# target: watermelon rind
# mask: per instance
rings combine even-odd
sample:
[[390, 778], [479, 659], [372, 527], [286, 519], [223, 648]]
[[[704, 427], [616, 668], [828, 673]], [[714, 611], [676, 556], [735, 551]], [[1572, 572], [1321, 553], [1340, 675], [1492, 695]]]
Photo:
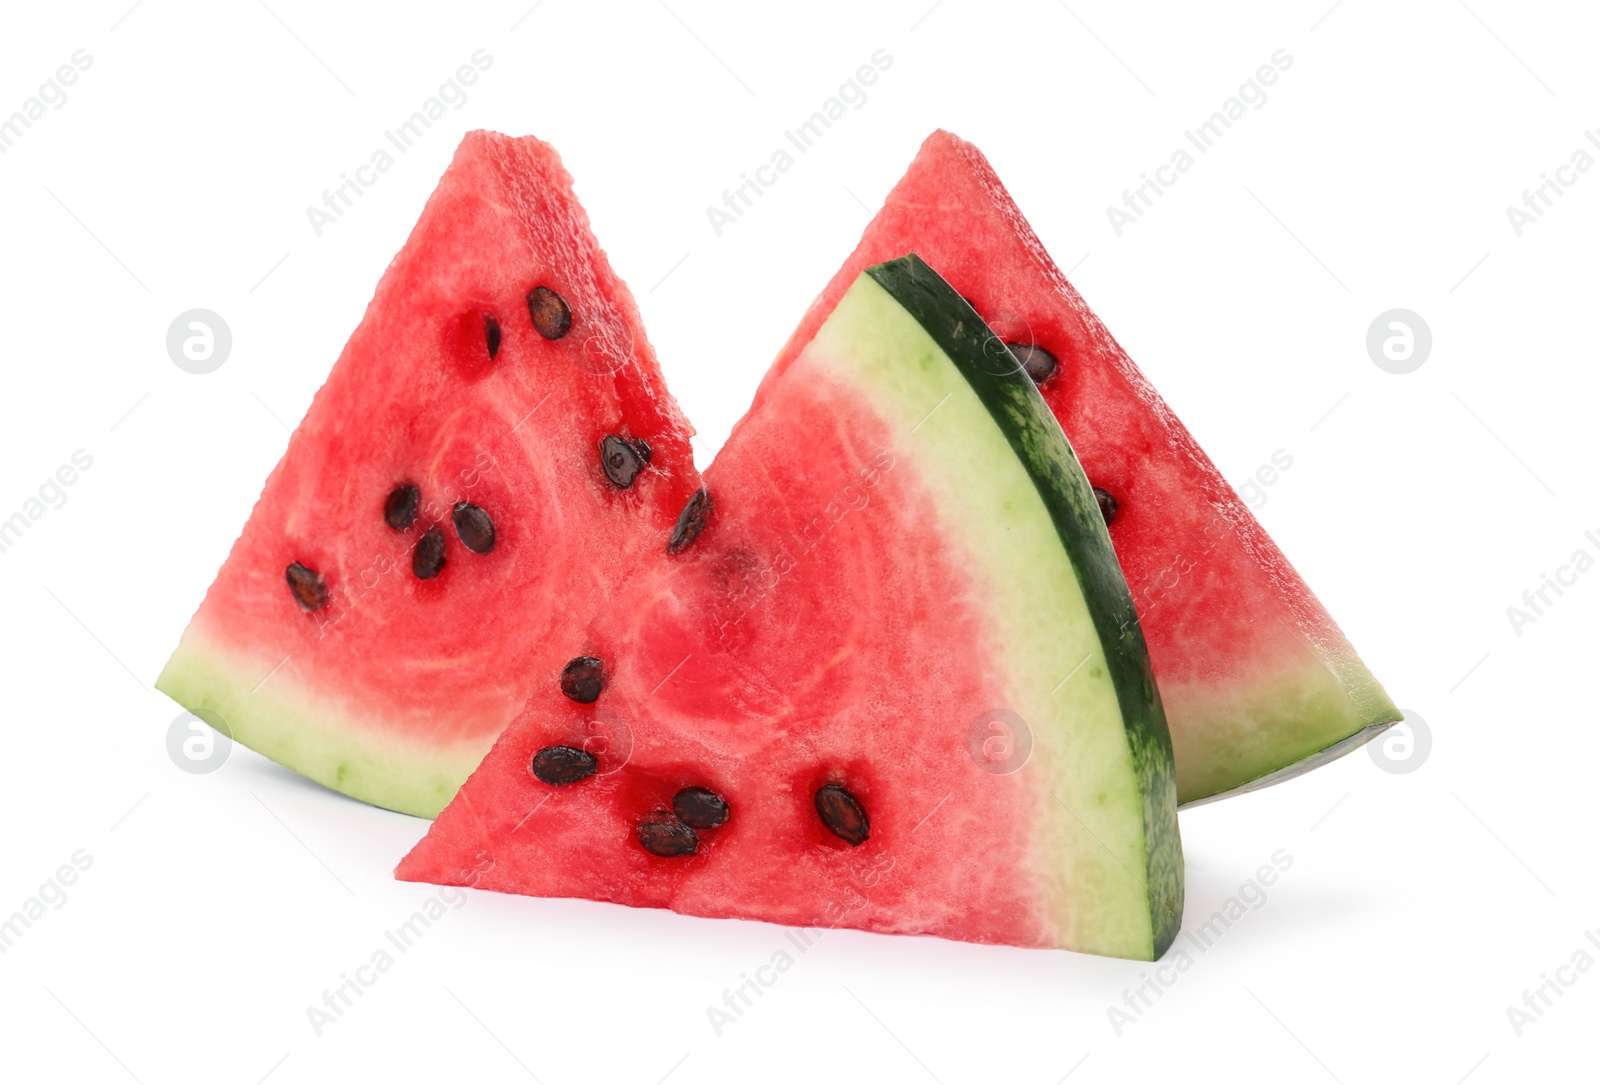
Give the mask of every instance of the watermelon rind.
[[1189, 809], [1266, 788], [1297, 777], [1328, 764], [1365, 745], [1394, 726], [1399, 721], [1385, 720], [1368, 726], [1302, 758], [1284, 767], [1264, 773], [1244, 783], [1180, 803], [1180, 809]]
[[383, 808], [430, 819], [442, 810], [485, 753], [478, 739], [449, 746], [435, 742], [408, 742], [403, 736], [372, 726], [357, 708], [338, 704], [330, 692], [307, 697], [293, 680], [294, 659], [255, 662], [220, 649], [196, 627], [189, 628], [158, 679], [155, 687], [203, 719], [218, 722], [229, 738], [325, 786]]
[[[1023, 466], [1054, 529], [1048, 542], [1065, 554], [1100, 649], [1089, 669], [1104, 665], [1126, 743], [1127, 768], [1139, 804], [1135, 821], [1142, 839], [1131, 847], [1137, 866], [1125, 864], [1146, 891], [1151, 959], [1160, 955], [1177, 935], [1183, 900], [1183, 865], [1176, 809], [1176, 776], [1171, 742], [1142, 631], [1093, 490], [1059, 425], [1035, 385], [968, 303], [915, 254], [868, 268], [864, 274], [910, 316], [954, 366]], [[1063, 786], [1075, 767], [1051, 765], [1044, 724], [1054, 726], [1063, 745], [1078, 745], [1083, 719], [1062, 711], [1032, 724], [1040, 771], [1058, 775]], [[1069, 837], [1085, 829], [1099, 841], [1099, 826], [1084, 822], [1084, 812], [1063, 806], [1063, 787], [1052, 782], [1050, 803], [1041, 814], [1059, 821]], [[1025, 594], [1039, 593], [1039, 563], [1013, 563], [1014, 584]], [[979, 471], [989, 470], [997, 463], [974, 443], [951, 454], [966, 457]], [[1064, 891], [1075, 897], [1086, 887], [1069, 885]], [[1059, 703], [1064, 691], [1054, 690], [1048, 697]], [[1018, 656], [1026, 640], [1015, 639]], [[851, 293], [866, 289], [859, 279]], [[1054, 684], [1060, 676], [1044, 671]]]

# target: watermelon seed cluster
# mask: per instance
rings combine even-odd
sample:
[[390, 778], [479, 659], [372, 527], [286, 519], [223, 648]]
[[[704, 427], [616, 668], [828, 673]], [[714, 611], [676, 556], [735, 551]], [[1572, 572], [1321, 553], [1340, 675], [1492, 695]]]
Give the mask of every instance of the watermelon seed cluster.
[[[459, 539], [469, 551], [479, 554], [490, 553], [495, 545], [496, 533], [492, 520], [482, 508], [463, 500], [452, 508], [452, 521]], [[412, 571], [419, 580], [432, 579], [441, 573], [448, 561], [447, 538], [440, 526], [434, 523], [414, 544], [412, 556]], [[421, 495], [418, 485], [408, 481], [397, 485], [385, 499], [383, 516], [385, 523], [394, 531], [406, 531], [414, 523], [420, 507]], [[490, 343], [497, 349], [498, 323]]]
[[[672, 811], [655, 810], [643, 816], [636, 825], [636, 838], [646, 852], [669, 858], [696, 854], [699, 842], [698, 831], [712, 830], [727, 822], [731, 812], [728, 802], [719, 793], [697, 784], [680, 789], [673, 798]], [[815, 791], [814, 807], [825, 829], [854, 848], [865, 843], [870, 835], [870, 820], [860, 800], [841, 784], [829, 783]], [[541, 748], [534, 756], [529, 769], [537, 780], [551, 786], [569, 786], [593, 776], [599, 768], [596, 756], [578, 747], [556, 744]]]
[[[704, 786], [692, 785], [680, 789], [673, 798], [671, 811], [654, 810], [641, 817], [634, 828], [637, 841], [643, 849], [662, 858], [696, 855], [700, 840], [698, 833], [722, 826], [730, 816], [729, 804], [720, 794]], [[870, 822], [863, 804], [842, 784], [835, 782], [820, 787], [813, 796], [814, 809], [828, 832], [855, 848], [864, 844], [870, 836]], [[531, 775], [548, 786], [567, 786], [581, 782], [598, 772], [598, 758], [583, 748], [554, 743], [537, 751], [530, 764]], [[564, 666], [557, 682], [563, 695], [578, 704], [593, 704], [604, 689], [604, 662], [595, 656], [577, 656]], [[703, 487], [690, 500], [680, 518], [668, 551], [677, 552], [690, 544], [701, 532], [712, 503]]]
[[[673, 811], [653, 810], [638, 821], [635, 830], [636, 838], [644, 849], [657, 856], [669, 858], [696, 854], [699, 843], [697, 829], [703, 831], [716, 828], [728, 820], [730, 810], [726, 800], [707, 787], [690, 786], [682, 789], [673, 797]], [[580, 782], [595, 774], [599, 764], [594, 755], [578, 747], [552, 744], [540, 749], [532, 759], [531, 772], [540, 782], [553, 786], [566, 786]]]
[[[642, 848], [655, 855], [668, 858], [695, 854], [699, 844], [698, 831], [714, 830], [728, 820], [730, 809], [726, 800], [711, 788], [695, 785], [682, 788], [674, 795], [671, 812], [658, 810], [645, 815], [636, 825], [636, 837]], [[548, 785], [565, 786], [587, 779], [598, 770], [598, 758], [584, 749], [563, 745], [551, 745], [540, 749], [531, 761], [530, 769], [535, 778]], [[581, 705], [595, 703], [603, 688], [604, 665], [601, 659], [591, 656], [579, 656], [568, 662], [561, 672], [558, 685], [565, 696]]]
[[636, 839], [645, 850], [657, 856], [668, 858], [696, 854], [699, 843], [698, 831], [712, 830], [726, 822], [731, 811], [725, 799], [711, 789], [699, 786], [681, 788], [674, 796], [671, 811], [653, 811], [641, 818], [636, 827]]
[[[696, 854], [699, 843], [698, 833], [714, 829], [727, 822], [731, 811], [726, 799], [710, 788], [692, 784], [679, 790], [673, 799], [671, 812], [658, 810], [646, 814], [636, 825], [636, 837], [641, 847], [653, 854], [669, 858]], [[860, 801], [840, 783], [829, 783], [814, 794], [814, 808], [828, 831], [852, 846], [860, 846], [870, 837], [869, 818]], [[549, 786], [566, 786], [583, 781], [598, 772], [598, 758], [583, 748], [553, 743], [538, 750], [529, 767], [534, 778]], [[579, 704], [593, 704], [604, 687], [604, 661], [592, 656], [578, 656], [566, 663], [557, 682], [564, 696]]]
[[[544, 339], [554, 341], [567, 335], [573, 322], [570, 307], [556, 291], [540, 285], [527, 293], [526, 300], [532, 325]], [[625, 489], [651, 457], [648, 444], [608, 435], [602, 445], [602, 462], [612, 481]], [[491, 517], [481, 508], [463, 500], [452, 508], [452, 521], [458, 538], [471, 553], [486, 554], [493, 550], [497, 536]], [[448, 563], [448, 539], [439, 525], [433, 524], [417, 539], [412, 552], [412, 572], [420, 581], [436, 578]], [[327, 587], [320, 574], [296, 560], [286, 568], [286, 580], [294, 600], [306, 611], [316, 611], [327, 605]], [[399, 484], [385, 497], [383, 519], [393, 531], [407, 531], [415, 522], [421, 503], [421, 491], [416, 484], [408, 481]], [[497, 359], [503, 337], [502, 327], [495, 315], [484, 313], [482, 319], [485, 344], [490, 361]]]

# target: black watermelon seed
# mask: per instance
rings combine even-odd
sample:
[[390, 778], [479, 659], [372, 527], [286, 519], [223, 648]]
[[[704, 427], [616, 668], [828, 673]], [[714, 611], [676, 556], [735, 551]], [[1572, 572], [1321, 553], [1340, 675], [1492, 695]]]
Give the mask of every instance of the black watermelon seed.
[[689, 786], [678, 791], [673, 800], [673, 810], [682, 822], [694, 829], [706, 830], [716, 828], [727, 821], [730, 813], [728, 804], [719, 794], [707, 788], [699, 786]]
[[428, 529], [418, 540], [413, 549], [412, 566], [414, 574], [418, 579], [427, 580], [436, 577], [443, 569], [447, 562], [446, 548], [447, 544], [446, 535], [436, 523]]
[[319, 574], [298, 562], [294, 562], [287, 566], [286, 571], [287, 582], [294, 597], [300, 606], [307, 611], [315, 611], [326, 605], [327, 599], [326, 588]]
[[403, 531], [409, 528], [415, 519], [420, 501], [420, 490], [414, 483], [405, 482], [395, 487], [386, 498], [384, 509], [384, 521], [394, 530]]
[[670, 858], [696, 854], [699, 840], [693, 828], [685, 824], [674, 815], [658, 812], [648, 816], [636, 825], [636, 836], [641, 846], [647, 851], [661, 857]]
[[494, 316], [485, 314], [483, 318], [484, 329], [487, 349], [490, 360], [494, 360], [497, 356], [501, 344], [502, 332], [499, 322]]
[[473, 553], [486, 554], [494, 548], [496, 537], [495, 528], [488, 514], [478, 506], [465, 502], [459, 502], [453, 507], [452, 518], [458, 535], [464, 545]]
[[1095, 487], [1093, 491], [1104, 520], [1105, 524], [1109, 526], [1117, 515], [1118, 509], [1118, 504], [1115, 498], [1106, 490]]
[[568, 334], [571, 324], [571, 311], [560, 295], [544, 286], [539, 286], [529, 292], [526, 299], [533, 325], [540, 335], [549, 340], [557, 340]]
[[702, 487], [692, 495], [679, 515], [669, 540], [667, 548], [669, 553], [676, 554], [687, 548], [703, 532], [714, 504], [706, 489]]
[[533, 775], [542, 782], [551, 785], [565, 785], [579, 782], [597, 772], [598, 762], [595, 756], [580, 748], [558, 745], [552, 745], [540, 749], [533, 758], [531, 768]]
[[602, 466], [609, 480], [621, 489], [630, 487], [638, 474], [648, 462], [649, 454], [648, 446], [641, 447], [617, 435], [608, 435], [602, 439], [600, 447]]
[[1036, 384], [1041, 384], [1054, 375], [1058, 367], [1058, 360], [1052, 353], [1038, 346], [1015, 343], [1006, 343], [1008, 348]]
[[815, 793], [814, 805], [825, 827], [836, 836], [854, 846], [859, 846], [868, 839], [870, 826], [866, 812], [859, 802], [846, 788], [838, 784], [826, 784]]
[[559, 680], [560, 688], [564, 695], [577, 703], [588, 704], [597, 701], [603, 686], [603, 661], [595, 657], [581, 656], [573, 659], [564, 667]]

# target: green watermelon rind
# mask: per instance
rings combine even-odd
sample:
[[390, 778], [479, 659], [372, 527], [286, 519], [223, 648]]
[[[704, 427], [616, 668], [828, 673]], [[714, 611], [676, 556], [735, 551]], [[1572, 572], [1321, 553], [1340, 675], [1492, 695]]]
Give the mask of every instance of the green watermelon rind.
[[867, 268], [865, 273], [910, 314], [951, 361], [994, 420], [1031, 477], [1070, 561], [1104, 650], [1105, 663], [1119, 703], [1143, 803], [1145, 874], [1153, 955], [1158, 958], [1177, 936], [1183, 908], [1183, 863], [1176, 808], [1177, 784], [1171, 740], [1153, 675], [1145, 639], [1094, 493], [1063, 431], [1034, 384], [967, 302], [915, 254]]
[[293, 661], [255, 663], [217, 648], [191, 626], [156, 682], [157, 689], [237, 742], [325, 786], [380, 807], [430, 819], [445, 807], [485, 752], [482, 741], [463, 742], [454, 750], [431, 743], [407, 743], [374, 722], [364, 722], [348, 707], [296, 696], [282, 671], [292, 670]]
[[[1315, 745], [1315, 738], [1305, 744], [1308, 751], [1289, 764], [1277, 768], [1259, 771], [1242, 782], [1180, 802], [1180, 809], [1188, 809], [1260, 790], [1300, 776], [1337, 760], [1372, 741], [1395, 725], [1403, 715], [1398, 709], [1392, 709], [1393, 720], [1385, 718], [1323, 745]], [[1333, 716], [1334, 720], [1342, 727], [1344, 716]]]

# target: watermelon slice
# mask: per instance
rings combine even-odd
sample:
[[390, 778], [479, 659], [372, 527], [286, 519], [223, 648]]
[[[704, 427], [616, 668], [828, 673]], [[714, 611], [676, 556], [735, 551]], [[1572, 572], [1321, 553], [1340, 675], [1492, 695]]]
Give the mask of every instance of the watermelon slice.
[[969, 300], [1035, 378], [1107, 508], [1113, 544], [1142, 620], [1172, 735], [1180, 803], [1193, 803], [1278, 782], [1340, 756], [1401, 719], [1400, 713], [1312, 592], [1197, 443], [1057, 268], [980, 151], [946, 131], [930, 135], [846, 262], [811, 307], [766, 377], [767, 387], [779, 386], [863, 268], [908, 251], [919, 253]]
[[601, 691], [588, 709], [547, 684], [398, 868], [399, 878], [536, 895], [582, 897], [702, 915], [908, 933], [1154, 959], [1172, 942], [1182, 908], [1182, 870], [1170, 745], [1138, 622], [1090, 486], [1031, 381], [984, 349], [994, 340], [970, 307], [919, 259], [909, 257], [869, 269], [848, 288], [806, 347], [773, 376], [719, 454], [671, 535], [672, 564], [645, 568], [622, 601], [571, 649], [600, 659]]
[[662, 545], [685, 501], [698, 487], [686, 423], [666, 390], [631, 296], [598, 247], [557, 154], [540, 141], [479, 132], [467, 136], [268, 481], [252, 515], [156, 685], [248, 746], [332, 788], [394, 810], [430, 817], [443, 807], [535, 688], [553, 681], [624, 573], [665, 557]]

